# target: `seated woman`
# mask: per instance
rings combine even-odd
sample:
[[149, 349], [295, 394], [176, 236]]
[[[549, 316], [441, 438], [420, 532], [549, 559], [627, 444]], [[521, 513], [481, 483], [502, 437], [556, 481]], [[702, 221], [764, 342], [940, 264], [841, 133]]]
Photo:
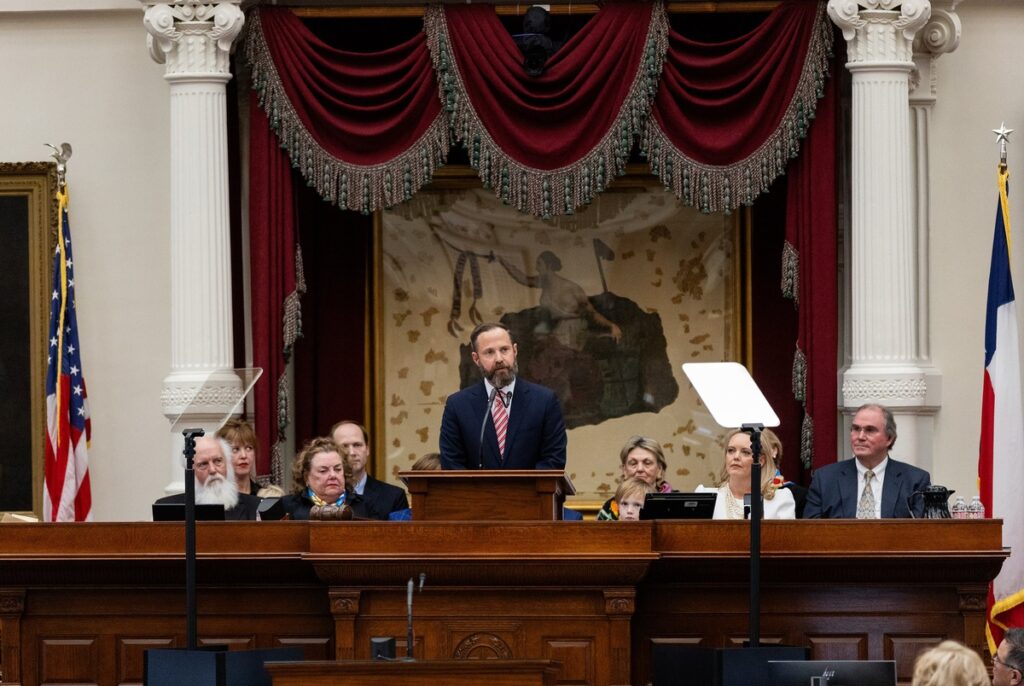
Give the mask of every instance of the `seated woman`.
[[342, 509], [351, 502], [351, 494], [347, 485], [352, 475], [351, 468], [341, 455], [340, 449], [331, 438], [321, 437], [310, 440], [297, 456], [293, 465], [293, 492], [280, 500], [285, 511], [293, 520], [309, 520], [311, 509], [315, 506], [321, 507], [332, 505]]
[[989, 686], [988, 672], [980, 656], [973, 650], [955, 641], [947, 640], [920, 654], [916, 660], [912, 680], [912, 686]]
[[[749, 494], [753, 458], [750, 435], [740, 430], [734, 430], [727, 433], [724, 461], [717, 488], [698, 486], [696, 492], [717, 492], [717, 497], [713, 519], [744, 519], [744, 495]], [[790, 490], [777, 487], [775, 482], [776, 470], [776, 459], [781, 443], [775, 434], [769, 429], [763, 429], [761, 436], [762, 449], [761, 460], [761, 493], [764, 505], [763, 513], [764, 519], [795, 519], [795, 502]]]
[[236, 419], [230, 419], [216, 432], [216, 437], [224, 439], [231, 446], [232, 454], [232, 463], [237, 486], [240, 493], [256, 495], [260, 489], [260, 485], [254, 479], [256, 472], [256, 456], [258, 444], [258, 440], [253, 429], [249, 423], [244, 420]]
[[[668, 466], [661, 446], [655, 439], [639, 436], [631, 436], [620, 451], [621, 473], [623, 479], [638, 478], [651, 486], [653, 492], [665, 493], [672, 491], [672, 486], [663, 478]], [[597, 515], [597, 520], [618, 520], [618, 514], [613, 506], [614, 497], [606, 501]]]

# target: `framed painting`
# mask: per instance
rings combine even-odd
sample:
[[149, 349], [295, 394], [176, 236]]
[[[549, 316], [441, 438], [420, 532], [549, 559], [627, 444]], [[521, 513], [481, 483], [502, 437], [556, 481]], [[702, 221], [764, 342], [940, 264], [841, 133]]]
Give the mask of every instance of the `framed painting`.
[[407, 469], [422, 455], [437, 451], [440, 423], [446, 396], [481, 379], [470, 357], [469, 334], [478, 323], [495, 320], [508, 326], [517, 344], [519, 375], [555, 390], [561, 402], [568, 431], [567, 471], [577, 490], [577, 504], [600, 503], [614, 492], [619, 474], [619, 450], [631, 435], [650, 436], [663, 444], [669, 466], [666, 478], [677, 490], [713, 483], [721, 464], [720, 443], [723, 432], [713, 422], [681, 372], [682, 362], [742, 360], [744, 331], [741, 244], [743, 216], [705, 215], [685, 206], [648, 176], [628, 176], [574, 215], [545, 221], [518, 212], [478, 185], [470, 171], [450, 174], [406, 203], [381, 214], [377, 227], [376, 314], [378, 454], [388, 475]]
[[55, 245], [58, 218], [55, 194], [57, 186], [56, 164], [47, 162], [0, 163], [0, 241], [5, 246], [0, 252], [0, 321], [4, 322], [0, 335], [0, 416], [5, 417], [0, 426], [0, 510], [40, 514], [44, 463], [45, 415], [46, 332], [48, 323], [50, 256]]

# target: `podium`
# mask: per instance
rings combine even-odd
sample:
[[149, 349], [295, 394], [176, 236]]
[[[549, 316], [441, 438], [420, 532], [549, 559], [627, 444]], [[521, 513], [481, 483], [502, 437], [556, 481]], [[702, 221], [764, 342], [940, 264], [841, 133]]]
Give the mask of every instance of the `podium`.
[[550, 521], [562, 519], [562, 507], [567, 496], [576, 494], [572, 483], [562, 470], [435, 470], [401, 472], [399, 476], [407, 486], [412, 499], [411, 505], [416, 521], [502, 521], [515, 520]]
[[265, 665], [274, 686], [435, 686], [439, 684], [446, 686], [479, 686], [484, 683], [490, 686], [556, 686], [561, 663], [551, 660], [473, 659], [469, 660], [393, 661], [314, 661], [297, 663], [279, 662]]

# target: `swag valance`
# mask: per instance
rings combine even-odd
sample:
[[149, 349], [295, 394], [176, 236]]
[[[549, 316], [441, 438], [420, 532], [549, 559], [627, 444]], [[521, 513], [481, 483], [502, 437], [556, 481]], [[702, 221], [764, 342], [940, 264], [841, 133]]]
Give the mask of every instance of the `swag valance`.
[[350, 53], [323, 43], [287, 8], [262, 7], [253, 12], [245, 46], [260, 104], [293, 164], [324, 198], [350, 210], [369, 212], [406, 200], [427, 182], [448, 151], [449, 135], [462, 144], [484, 184], [521, 211], [544, 217], [572, 213], [623, 171], [638, 136], [653, 171], [682, 201], [705, 212], [728, 211], [753, 202], [797, 154], [825, 82], [832, 32], [821, 3], [794, 2], [781, 5], [748, 35], [720, 43], [699, 43], [669, 29], [661, 2], [611, 2], [604, 7], [549, 60], [542, 76], [530, 77], [522, 67], [523, 55], [489, 4], [431, 6], [424, 16], [424, 34], [376, 53]]
[[[827, 80], [833, 33], [823, 3], [795, 0], [778, 5], [751, 33], [726, 41], [702, 44], [671, 29], [662, 2], [610, 1], [550, 58], [541, 77], [529, 77], [522, 66], [523, 56], [491, 6], [477, 4], [432, 6], [425, 12], [423, 32], [404, 42], [369, 54], [344, 51], [319, 40], [289, 9], [264, 6], [250, 12], [245, 48], [258, 107], [253, 107], [251, 126], [250, 220], [254, 362], [267, 371], [256, 391], [257, 430], [264, 445], [275, 446], [273, 476], [283, 476], [278, 442], [288, 418], [285, 363], [300, 328], [298, 299], [303, 287], [289, 169], [293, 166], [322, 197], [344, 209], [367, 213], [402, 202], [415, 194], [444, 162], [451, 140], [462, 145], [485, 186], [522, 211], [543, 217], [573, 213], [622, 172], [637, 140], [653, 171], [680, 200], [705, 212], [728, 211], [753, 203], [799, 153]], [[796, 258], [834, 240], [834, 227], [817, 224], [834, 200], [807, 212], [789, 207], [787, 291], [797, 298], [807, 261]], [[797, 355], [798, 393], [811, 416], [814, 379], [834, 376], [834, 349], [823, 353], [819, 372], [810, 355]], [[823, 382], [817, 414], [834, 415], [834, 380]], [[817, 190], [833, 194], [828, 175], [815, 177], [807, 166], [802, 172]], [[811, 339], [803, 324], [816, 314], [805, 307], [801, 312], [801, 340]], [[820, 300], [833, 292], [819, 287], [812, 293]], [[834, 416], [818, 429], [834, 431]], [[260, 464], [260, 474], [270, 473], [270, 464]]]

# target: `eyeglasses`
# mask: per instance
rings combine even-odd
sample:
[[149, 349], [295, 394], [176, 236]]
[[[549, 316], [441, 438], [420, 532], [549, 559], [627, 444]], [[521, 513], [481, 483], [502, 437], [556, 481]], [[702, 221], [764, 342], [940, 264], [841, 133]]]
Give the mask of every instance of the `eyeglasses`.
[[194, 470], [199, 471], [207, 471], [211, 465], [219, 469], [225, 465], [225, 459], [217, 457], [219, 458], [214, 458], [201, 462], [194, 463]]
[[999, 664], [1006, 668], [1010, 670], [1021, 672], [1022, 670], [1015, 666], [1006, 662], [998, 657], [998, 655], [993, 655], [992, 660], [994, 664]]

